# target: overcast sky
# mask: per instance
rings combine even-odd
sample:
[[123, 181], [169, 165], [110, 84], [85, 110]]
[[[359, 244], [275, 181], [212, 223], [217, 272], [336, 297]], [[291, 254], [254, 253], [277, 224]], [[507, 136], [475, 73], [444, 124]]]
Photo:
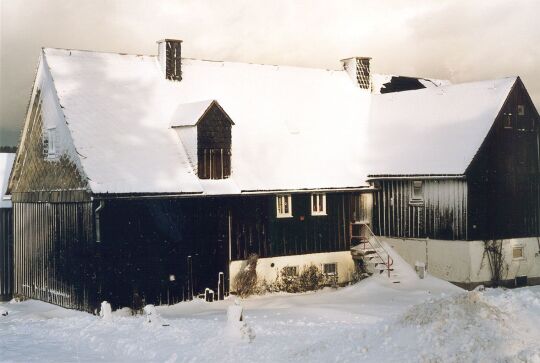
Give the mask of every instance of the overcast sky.
[[165, 37], [183, 39], [183, 56], [208, 59], [332, 68], [338, 68], [340, 59], [355, 55], [373, 57], [373, 67], [376, 72], [447, 79], [456, 82], [521, 75], [536, 105], [540, 107], [540, 1], [473, 0], [457, 1], [380, 0], [366, 1], [278, 0], [256, 1], [252, 0], [178, 1], [155, 0], [151, 1], [133, 0], [0, 0], [0, 145], [13, 145], [17, 143], [28, 101], [41, 46], [148, 54], [155, 54], [157, 49], [155, 41]]

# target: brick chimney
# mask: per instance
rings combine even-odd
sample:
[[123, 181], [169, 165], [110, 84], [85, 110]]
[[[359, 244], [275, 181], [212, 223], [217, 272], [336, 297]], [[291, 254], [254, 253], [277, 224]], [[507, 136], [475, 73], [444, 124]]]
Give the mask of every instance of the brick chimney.
[[158, 42], [158, 60], [166, 79], [177, 81], [181, 81], [182, 77], [181, 66], [181, 46], [182, 40], [168, 39], [164, 39], [159, 41]]
[[370, 65], [371, 57], [353, 57], [341, 60], [343, 64], [344, 70], [346, 70], [353, 81], [362, 89], [371, 90], [371, 78]]

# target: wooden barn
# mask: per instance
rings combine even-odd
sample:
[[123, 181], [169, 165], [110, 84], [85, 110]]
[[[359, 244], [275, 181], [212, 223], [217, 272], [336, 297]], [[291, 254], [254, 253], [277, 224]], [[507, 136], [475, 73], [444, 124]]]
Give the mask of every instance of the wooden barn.
[[223, 296], [251, 253], [260, 256], [260, 278], [273, 279], [286, 265], [299, 268], [313, 263], [342, 283], [350, 281], [356, 269], [351, 256], [350, 223], [371, 217], [370, 189], [364, 172], [359, 166], [369, 111], [370, 89], [369, 58], [344, 60], [349, 69], [329, 70], [208, 61], [180, 58], [181, 41], [160, 40], [158, 57], [57, 49], [42, 51], [20, 145], [9, 184], [14, 213], [15, 293], [65, 306], [93, 312], [104, 299], [115, 307], [178, 302], [211, 289], [218, 298]]
[[4, 198], [7, 187], [9, 177], [15, 154], [13, 153], [0, 153], [0, 301], [8, 301], [12, 298], [13, 288], [13, 237], [12, 206], [9, 198]]
[[379, 190], [375, 195], [374, 228], [378, 235], [394, 238], [388, 241], [413, 264], [417, 262], [427, 263], [430, 272], [466, 287], [492, 282], [492, 271], [488, 270], [492, 258], [485, 247], [499, 243], [503, 261], [500, 282], [509, 284], [540, 283], [540, 182], [539, 115], [519, 76], [499, 80], [468, 83], [374, 97], [373, 112], [371, 119], [370, 147], [376, 154], [369, 169], [369, 182]]

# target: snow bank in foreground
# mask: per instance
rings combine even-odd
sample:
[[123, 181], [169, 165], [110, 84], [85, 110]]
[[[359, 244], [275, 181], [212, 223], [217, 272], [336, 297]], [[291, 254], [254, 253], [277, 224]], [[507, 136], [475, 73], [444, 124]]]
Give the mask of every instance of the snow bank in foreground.
[[[148, 316], [129, 316], [122, 312], [113, 312], [114, 320], [109, 324], [100, 324], [101, 318], [35, 301], [0, 304], [0, 310], [8, 310], [10, 315], [0, 318], [0, 361], [140, 361], [183, 362], [189, 361], [250, 362], [452, 362], [477, 361], [540, 362], [538, 343], [540, 336], [540, 286], [511, 290], [491, 289], [481, 292], [466, 292], [448, 283], [429, 276], [421, 280], [403, 271], [403, 278], [399, 284], [393, 284], [382, 276], [374, 276], [347, 288], [294, 295], [277, 294], [242, 300], [242, 317], [257, 336], [250, 344], [243, 344], [227, 335], [227, 310], [235, 303], [231, 300], [209, 303], [197, 301], [152, 309], [152, 315], [162, 317], [169, 325], [146, 329]], [[238, 317], [239, 308], [233, 308], [230, 316]]]

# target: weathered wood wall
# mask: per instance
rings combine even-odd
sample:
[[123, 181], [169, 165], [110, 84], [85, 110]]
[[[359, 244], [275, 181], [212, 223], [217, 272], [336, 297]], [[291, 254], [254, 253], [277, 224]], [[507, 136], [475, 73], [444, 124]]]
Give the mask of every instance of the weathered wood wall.
[[94, 295], [95, 291], [95, 268], [93, 264], [93, 230], [92, 203], [15, 203], [13, 204], [14, 230], [14, 272], [15, 292], [31, 298], [38, 299], [65, 307], [88, 311], [92, 311], [97, 305]]
[[[540, 236], [540, 137], [539, 128], [540, 118], [524, 86], [519, 78], [475, 158], [467, 170], [467, 178], [469, 182], [469, 238], [475, 240]], [[518, 104], [523, 106], [523, 116], [518, 113]]]
[[346, 192], [348, 193], [326, 193], [326, 200], [327, 216], [311, 216], [311, 193], [298, 193], [292, 194], [292, 218], [276, 218], [276, 195], [251, 196], [240, 199], [233, 208], [232, 233], [232, 260], [244, 260], [252, 253], [256, 253], [261, 257], [268, 257], [336, 251], [350, 250], [349, 223], [356, 217], [360, 220], [366, 213], [362, 208], [360, 200], [360, 193]]
[[[51, 191], [68, 191], [75, 190], [84, 191], [87, 187], [87, 182], [78, 170], [75, 164], [65, 155], [60, 156], [55, 160], [48, 160], [44, 157], [43, 150], [43, 137], [44, 129], [43, 122], [41, 93], [38, 88], [30, 109], [29, 124], [25, 125], [26, 135], [19, 147], [13, 167], [12, 176], [7, 190], [13, 195], [14, 201], [18, 194], [26, 193], [29, 198], [35, 198], [34, 192]], [[71, 196], [72, 194], [66, 192], [65, 196]]]
[[[381, 190], [375, 194], [374, 209], [374, 231], [379, 235], [392, 237], [415, 238], [427, 238], [449, 240], [467, 240], [467, 184], [465, 180], [455, 179], [419, 179], [385, 179], [377, 181]], [[423, 184], [423, 201], [412, 201], [413, 180], [421, 180]]]
[[13, 237], [12, 233], [13, 229], [12, 220], [12, 208], [0, 208], [0, 301], [7, 301], [11, 299], [13, 291]]

